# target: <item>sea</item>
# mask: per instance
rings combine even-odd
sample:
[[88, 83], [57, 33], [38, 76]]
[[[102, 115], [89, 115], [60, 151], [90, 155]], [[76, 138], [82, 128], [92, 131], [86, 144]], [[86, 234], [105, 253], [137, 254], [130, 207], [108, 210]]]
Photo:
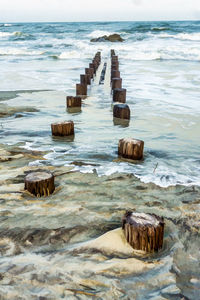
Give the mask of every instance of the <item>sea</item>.
[[[187, 185], [200, 185], [199, 133], [200, 123], [200, 104], [199, 100], [200, 84], [200, 21], [166, 22], [102, 22], [80, 23], [22, 23], [0, 24], [0, 90], [9, 92], [18, 91], [27, 91], [10, 101], [9, 105], [27, 105], [37, 107], [39, 113], [27, 113], [24, 118], [9, 117], [1, 121], [0, 137], [2, 143], [22, 143], [22, 147], [37, 150], [44, 150], [50, 152], [45, 156], [45, 164], [65, 165], [77, 160], [85, 161], [89, 165], [80, 167], [81, 172], [94, 172], [93, 164], [97, 163], [96, 171], [100, 176], [114, 173], [119, 171], [133, 174], [145, 183], [152, 182], [162, 187], [180, 184]], [[109, 85], [99, 86], [97, 80], [89, 90], [89, 97], [84, 103], [82, 113], [71, 115], [66, 112], [66, 96], [75, 95], [75, 86], [96, 52], [101, 50], [103, 62], [110, 59], [110, 48], [114, 48], [119, 58], [121, 75], [123, 82], [123, 87], [127, 89], [127, 102], [131, 111], [131, 119], [128, 127], [118, 126], [113, 126], [112, 107], [112, 97]], [[144, 161], [139, 164], [116, 162], [118, 140], [125, 137], [130, 137], [145, 140]], [[75, 140], [71, 143], [56, 142], [51, 138], [50, 123], [62, 120], [74, 119], [76, 131]], [[112, 43], [108, 42], [92, 43], [90, 39], [118, 32], [125, 41], [121, 43]], [[42, 91], [37, 94], [32, 93], [37, 90]], [[38, 160], [37, 164], [44, 164]]]
[[[97, 299], [112, 300], [198, 300], [200, 293], [200, 241], [199, 237], [200, 219], [200, 72], [200, 21], [164, 21], [160, 22], [106, 22], [72, 23], [0, 23], [0, 300], [77, 300]], [[122, 217], [126, 211], [155, 214], [164, 218], [165, 226], [163, 248], [157, 253], [137, 253], [127, 242], [121, 229]], [[110, 49], [114, 49], [119, 59], [119, 67], [123, 86], [127, 91], [126, 102], [131, 112], [130, 122], [120, 122], [113, 119], [113, 105], [110, 81]], [[101, 51], [101, 62], [96, 75], [88, 89], [88, 97], [82, 100], [82, 107], [80, 111], [67, 110], [66, 97], [76, 95], [76, 86], [97, 51]], [[35, 197], [24, 190], [24, 178], [31, 170], [50, 170], [55, 176], [55, 192], [48, 197]], [[140, 161], [124, 160], [118, 157], [118, 139], [129, 137], [144, 140], [144, 158]], [[54, 138], [51, 133], [51, 123], [74, 120], [75, 138]], [[124, 42], [91, 42], [91, 39], [115, 33], [120, 34]], [[107, 62], [104, 84], [99, 84], [101, 72]]]

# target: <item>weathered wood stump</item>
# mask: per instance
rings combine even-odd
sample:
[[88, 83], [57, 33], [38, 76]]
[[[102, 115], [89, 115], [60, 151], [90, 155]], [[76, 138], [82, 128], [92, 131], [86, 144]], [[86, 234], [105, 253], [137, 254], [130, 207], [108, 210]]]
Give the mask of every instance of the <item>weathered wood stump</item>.
[[116, 78], [120, 78], [120, 71], [119, 71], [115, 69], [111, 70], [111, 79]]
[[115, 50], [113, 49], [111, 49], [111, 57], [114, 56], [115, 56]]
[[74, 125], [73, 121], [66, 121], [64, 122], [60, 122], [51, 124], [52, 135], [55, 136], [67, 136], [74, 135]]
[[117, 60], [118, 62], [118, 56], [114, 55], [113, 55], [111, 59], [111, 61], [116, 61]]
[[126, 89], [122, 89], [123, 88], [119, 89], [113, 89], [113, 102], [117, 102], [124, 103], [126, 102]]
[[91, 80], [90, 75], [86, 74], [81, 74], [80, 77], [80, 83], [84, 85], [90, 85], [91, 84]]
[[25, 190], [27, 190], [32, 194], [38, 197], [47, 196], [48, 196], [53, 193], [55, 189], [54, 182], [54, 176], [52, 173], [45, 171], [40, 171], [36, 172], [32, 172], [28, 174], [25, 178]]
[[96, 69], [94, 64], [92, 63], [90, 63], [89, 66], [89, 68], [91, 68], [95, 71], [92, 73], [96, 74]]
[[119, 63], [115, 62], [116, 63], [111, 64], [111, 70], [119, 70]]
[[67, 101], [67, 108], [81, 107], [81, 97], [67, 96], [66, 101], [67, 99], [66, 103]]
[[133, 160], [140, 160], [143, 158], [144, 142], [141, 140], [130, 138], [119, 139], [118, 150], [118, 155], [124, 158], [130, 159]]
[[112, 89], [118, 88], [122, 88], [122, 79], [120, 78], [115, 78], [117, 77], [113, 78], [112, 79]]
[[129, 121], [130, 117], [130, 110], [128, 105], [126, 104], [115, 104], [113, 108], [113, 117], [123, 119], [128, 119]]
[[154, 214], [150, 214], [131, 212], [126, 212], [122, 220], [122, 227], [124, 231], [125, 236], [128, 242], [133, 248], [137, 250], [141, 250], [147, 252], [152, 252], [157, 251], [162, 248], [163, 244], [164, 230], [164, 219]]
[[87, 85], [85, 84], [76, 84], [76, 96], [87, 96]]
[[85, 74], [90, 75], [91, 78], [93, 78], [94, 74], [94, 69], [92, 68], [85, 68]]

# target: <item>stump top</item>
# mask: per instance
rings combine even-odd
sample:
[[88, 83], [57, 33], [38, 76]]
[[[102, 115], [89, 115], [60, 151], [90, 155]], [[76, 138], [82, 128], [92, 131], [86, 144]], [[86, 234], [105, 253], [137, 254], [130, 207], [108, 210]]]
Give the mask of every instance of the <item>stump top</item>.
[[25, 180], [31, 182], [38, 182], [43, 180], [47, 180], [51, 178], [52, 178], [53, 174], [49, 172], [33, 172], [29, 173], [26, 177]]
[[123, 218], [123, 224], [127, 223], [131, 225], [138, 226], [155, 226], [155, 227], [159, 225], [164, 224], [164, 222], [163, 218], [158, 216], [154, 214], [139, 213], [133, 212], [127, 212]]
[[50, 124], [53, 125], [63, 125], [72, 123], [74, 122], [70, 120], [70, 121], [57, 122]]
[[116, 104], [113, 106], [121, 109], [126, 109], [130, 107], [126, 104]]
[[141, 142], [144, 143], [142, 140], [140, 140], [132, 138], [122, 138], [124, 139], [119, 140], [124, 142], [127, 143], [136, 144], [140, 144]]

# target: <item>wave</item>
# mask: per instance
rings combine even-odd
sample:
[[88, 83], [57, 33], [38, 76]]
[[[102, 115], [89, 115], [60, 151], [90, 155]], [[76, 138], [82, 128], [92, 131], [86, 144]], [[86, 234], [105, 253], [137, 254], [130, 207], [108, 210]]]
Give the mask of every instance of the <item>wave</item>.
[[0, 56], [29, 56], [30, 55], [34, 56], [41, 55], [45, 53], [44, 51], [30, 51], [26, 49], [25, 49], [9, 48], [11, 49], [0, 48]]
[[54, 55], [54, 59], [56, 57], [60, 59], [66, 59], [79, 58], [83, 57], [83, 53], [78, 51], [74, 51], [76, 50], [72, 51], [69, 51], [63, 52], [59, 55]]
[[104, 31], [100, 30], [96, 30], [87, 35], [87, 37], [92, 38], [96, 38], [106, 35], [110, 35], [116, 33], [114, 32]]
[[29, 39], [35, 39], [33, 35], [19, 31], [14, 31], [16, 32], [0, 32], [0, 37], [14, 37], [12, 38], [16, 40], [20, 39], [24, 39], [22, 40]]
[[173, 35], [171, 34], [163, 33], [165, 34], [160, 34], [159, 37], [162, 38], [169, 38], [183, 40], [188, 41], [186, 40], [191, 41], [200, 41], [200, 33], [181, 33]]

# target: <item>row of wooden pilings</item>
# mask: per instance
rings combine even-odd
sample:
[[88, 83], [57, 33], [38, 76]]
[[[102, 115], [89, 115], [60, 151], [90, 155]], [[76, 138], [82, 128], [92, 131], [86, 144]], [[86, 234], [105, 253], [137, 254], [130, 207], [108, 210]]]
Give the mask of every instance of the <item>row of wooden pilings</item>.
[[[130, 118], [130, 109], [126, 102], [126, 89], [122, 88], [122, 78], [120, 77], [119, 64], [118, 56], [115, 55], [115, 52], [112, 48], [111, 53], [111, 84], [113, 103], [118, 102], [120, 104], [114, 104], [113, 109], [113, 118], [114, 124], [120, 124], [119, 120], [124, 120], [128, 125]], [[132, 138], [124, 138], [119, 140], [118, 147], [118, 155], [123, 158], [133, 160], [139, 160], [143, 159], [144, 141]]]
[[[127, 242], [136, 250], [141, 250], [145, 252], [152, 252], [157, 251], [162, 248], [163, 244], [164, 230], [164, 219], [154, 214], [138, 213], [129, 211], [123, 216], [122, 223], [122, 228]], [[126, 89], [122, 88], [122, 78], [120, 77], [119, 62], [114, 50], [111, 50], [111, 86], [113, 103], [118, 103], [113, 106], [113, 119], [128, 120], [130, 119], [130, 111], [129, 107], [126, 103]], [[80, 74], [80, 83], [76, 84], [76, 96], [67, 96], [66, 100], [67, 108], [81, 108], [82, 99], [87, 97], [88, 85], [90, 85], [94, 77], [101, 62], [101, 53], [97, 52], [93, 60], [89, 65], [89, 68], [85, 68], [85, 74]], [[48, 196], [53, 193], [55, 189], [54, 180], [54, 176], [51, 172], [45, 171], [40, 171], [36, 172], [30, 172], [25, 178], [25, 189], [37, 197]], [[124, 138], [119, 140], [118, 147], [118, 155], [123, 158], [133, 160], [141, 160], [143, 156], [144, 141], [131, 138]], [[74, 125], [73, 121], [69, 121], [51, 124], [52, 136], [74, 136]], [[102, 74], [99, 84], [102, 84], [105, 75], [106, 63], [105, 62]]]

